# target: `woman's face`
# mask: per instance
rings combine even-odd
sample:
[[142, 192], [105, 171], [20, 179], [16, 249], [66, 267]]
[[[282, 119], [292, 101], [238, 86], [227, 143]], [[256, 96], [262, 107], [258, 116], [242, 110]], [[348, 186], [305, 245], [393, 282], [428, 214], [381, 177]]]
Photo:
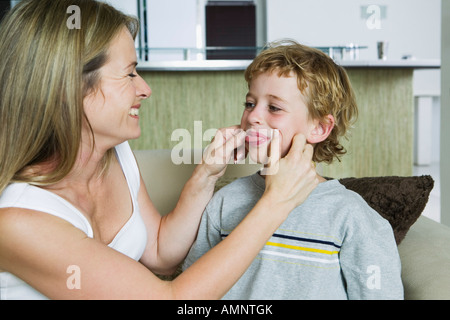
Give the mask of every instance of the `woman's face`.
[[[108, 51], [108, 58], [107, 62], [100, 70], [100, 82], [99, 89], [85, 97], [84, 102], [84, 110], [93, 131], [96, 145], [100, 144], [108, 149], [130, 139], [135, 139], [139, 137], [141, 132], [139, 122], [139, 109], [141, 106], [141, 101], [151, 96], [151, 89], [141, 77], [136, 73], [137, 57], [133, 39], [129, 31], [124, 27], [113, 40]], [[86, 124], [83, 130], [88, 130]]]

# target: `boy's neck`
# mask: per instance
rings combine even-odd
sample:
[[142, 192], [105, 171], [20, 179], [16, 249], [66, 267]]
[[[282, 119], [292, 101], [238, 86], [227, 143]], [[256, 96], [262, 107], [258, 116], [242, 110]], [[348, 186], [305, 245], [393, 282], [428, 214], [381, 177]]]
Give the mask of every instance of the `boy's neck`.
[[[328, 181], [328, 180], [316, 173], [317, 177], [319, 181], [319, 183], [322, 183]], [[265, 175], [260, 173], [262, 172], [260, 171], [258, 171], [258, 174], [264, 179], [265, 179]]]

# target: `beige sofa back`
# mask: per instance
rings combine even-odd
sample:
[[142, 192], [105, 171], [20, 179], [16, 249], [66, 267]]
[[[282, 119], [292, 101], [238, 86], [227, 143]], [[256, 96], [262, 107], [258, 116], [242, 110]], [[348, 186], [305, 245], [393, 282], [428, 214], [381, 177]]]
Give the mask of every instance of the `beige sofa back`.
[[[171, 160], [171, 150], [167, 149], [161, 150], [138, 150], [134, 151], [137, 160], [148, 192], [152, 200], [156, 207], [162, 215], [169, 213], [175, 206], [178, 200], [184, 185], [191, 176], [197, 164], [184, 164], [176, 165]], [[255, 164], [230, 164], [227, 169], [223, 179], [226, 180], [249, 175], [256, 172], [260, 166]]]

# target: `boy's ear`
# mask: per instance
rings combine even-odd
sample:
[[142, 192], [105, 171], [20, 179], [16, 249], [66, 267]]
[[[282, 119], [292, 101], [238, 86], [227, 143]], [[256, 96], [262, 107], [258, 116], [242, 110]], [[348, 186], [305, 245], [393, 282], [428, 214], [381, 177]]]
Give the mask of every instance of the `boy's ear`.
[[330, 114], [323, 119], [321, 120], [314, 120], [313, 123], [313, 127], [311, 131], [307, 140], [309, 144], [315, 144], [324, 141], [330, 134], [334, 127], [335, 123], [334, 117]]

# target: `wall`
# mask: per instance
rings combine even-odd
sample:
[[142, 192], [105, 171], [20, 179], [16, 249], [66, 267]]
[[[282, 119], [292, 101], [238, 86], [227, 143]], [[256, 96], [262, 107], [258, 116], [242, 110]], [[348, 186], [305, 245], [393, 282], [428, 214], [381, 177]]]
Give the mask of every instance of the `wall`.
[[[412, 55], [418, 59], [440, 59], [440, 50], [441, 0], [379, 0], [375, 1], [361, 0], [347, 0], [343, 1], [327, 0], [256, 0], [258, 7], [258, 44], [282, 38], [293, 38], [305, 44], [314, 46], [344, 45], [352, 43], [370, 47], [360, 52], [360, 59], [372, 60], [377, 58], [376, 41], [389, 41], [389, 59], [398, 59], [407, 54]], [[202, 23], [201, 12], [198, 8], [203, 6], [208, 0], [147, 0], [149, 45], [153, 47], [195, 47], [199, 44], [197, 26]], [[414, 84], [415, 91], [436, 91], [440, 86], [440, 78], [439, 71], [419, 71]], [[110, 3], [125, 12], [136, 15], [137, 11], [136, 1], [110, 0], [102, 0]], [[368, 24], [368, 18], [372, 14], [362, 11], [373, 3], [381, 8], [381, 18], [379, 26]], [[261, 21], [265, 17], [265, 23]]]
[[[368, 46], [370, 49], [360, 51], [361, 59], [377, 60], [376, 41], [389, 41], [389, 59], [399, 59], [406, 54], [411, 54], [420, 59], [440, 58], [440, 0], [379, 0], [375, 1], [359, 0], [347, 0], [343, 1], [327, 0], [267, 0], [267, 20], [268, 40], [271, 41], [279, 38], [290, 37], [309, 45], [314, 46], [343, 45], [351, 43]], [[368, 22], [367, 13], [363, 13], [361, 9], [375, 3], [381, 10], [381, 19], [379, 27]]]
[[[148, 47], [160, 49], [153, 49], [149, 59], [153, 61], [182, 60], [200, 60], [204, 59], [204, 54], [199, 54], [195, 48], [204, 48], [205, 44], [205, 6], [208, 0], [147, 0], [147, 21]], [[254, 0], [257, 4], [257, 42], [258, 46], [263, 46], [266, 41], [266, 21], [265, 0]], [[137, 15], [137, 1], [111, 0], [99, 0], [107, 2], [126, 13], [134, 15]], [[187, 56], [183, 48], [190, 48], [192, 49]]]
[[[152, 89], [152, 96], [143, 102], [140, 113], [140, 122], [142, 133], [140, 138], [130, 142], [133, 149], [173, 149], [183, 142], [186, 148], [203, 148], [210, 142], [212, 137], [203, 137], [208, 130], [239, 124], [247, 91], [247, 87], [243, 75], [243, 71], [205, 72], [156, 72], [138, 71]], [[185, 137], [176, 136], [177, 132], [181, 134], [186, 133]], [[171, 139], [175, 132], [174, 140]]]
[[446, 225], [450, 226], [450, 196], [450, 174], [450, 146], [450, 127], [447, 122], [450, 118], [450, 0], [442, 0], [442, 68], [442, 72], [441, 123], [441, 176], [441, 222]]
[[[176, 48], [196, 48], [199, 44], [200, 48], [204, 43], [197, 43], [197, 25], [202, 26], [197, 18], [197, 4], [198, 0], [172, 0], [168, 1], [152, 0], [147, 0], [148, 11], [148, 16], [147, 20], [148, 26], [148, 47]], [[184, 60], [184, 54], [183, 49], [178, 51], [165, 51], [157, 52], [150, 56], [150, 60]], [[204, 30], [199, 30], [201, 36]]]
[[[375, 0], [347, 0], [343, 1], [329, 0], [267, 0], [267, 40], [272, 41], [282, 38], [292, 38], [298, 41], [311, 46], [347, 45], [351, 43], [369, 47], [360, 51], [360, 60], [372, 60], [377, 59], [377, 41], [389, 41], [388, 59], [397, 60], [408, 54], [418, 59], [440, 59], [441, 53], [440, 35], [441, 19], [441, 0]], [[415, 95], [432, 95], [437, 97], [433, 109], [433, 120], [436, 125], [439, 121], [440, 70], [417, 70], [414, 74], [413, 91]], [[363, 10], [373, 4], [379, 6], [381, 19], [379, 26], [375, 26], [369, 18], [371, 15]], [[436, 131], [433, 136], [433, 160], [439, 162], [439, 135]]]
[[120, 0], [99, 0], [101, 1], [109, 3], [117, 9], [120, 10], [125, 13], [137, 16], [137, 1], [135, 0], [126, 0], [128, 1]]
[[409, 69], [371, 69], [357, 68], [353, 69], [346, 69], [354, 90], [358, 106], [358, 118], [347, 139], [341, 139], [342, 144], [349, 151], [342, 158], [341, 162], [334, 161], [330, 166], [323, 165], [322, 175], [336, 178], [351, 177], [380, 176], [412, 176], [413, 160], [413, 106], [412, 83], [413, 71]]

